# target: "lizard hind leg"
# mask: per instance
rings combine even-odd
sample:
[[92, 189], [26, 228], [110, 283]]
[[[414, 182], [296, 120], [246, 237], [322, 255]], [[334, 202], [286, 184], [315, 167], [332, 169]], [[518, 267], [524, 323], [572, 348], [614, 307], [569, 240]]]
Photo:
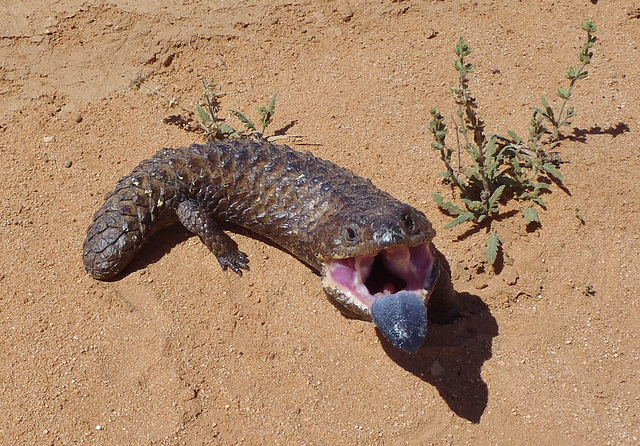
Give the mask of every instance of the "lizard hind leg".
[[180, 203], [176, 211], [177, 216], [181, 224], [188, 230], [197, 235], [208, 248], [217, 258], [221, 266], [226, 271], [228, 267], [237, 274], [242, 275], [242, 269], [249, 270], [248, 261], [248, 256], [243, 252], [238, 249], [237, 243], [228, 236], [220, 227], [216, 220], [209, 214], [201, 209], [195, 201], [191, 200], [186, 200]]

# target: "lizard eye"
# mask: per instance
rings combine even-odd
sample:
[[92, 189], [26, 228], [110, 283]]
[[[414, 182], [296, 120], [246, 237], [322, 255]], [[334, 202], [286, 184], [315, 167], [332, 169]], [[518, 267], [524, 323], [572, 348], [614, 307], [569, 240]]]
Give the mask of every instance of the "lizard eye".
[[358, 225], [354, 224], [350, 224], [343, 232], [344, 239], [349, 243], [353, 243], [357, 241], [358, 239], [359, 228]]

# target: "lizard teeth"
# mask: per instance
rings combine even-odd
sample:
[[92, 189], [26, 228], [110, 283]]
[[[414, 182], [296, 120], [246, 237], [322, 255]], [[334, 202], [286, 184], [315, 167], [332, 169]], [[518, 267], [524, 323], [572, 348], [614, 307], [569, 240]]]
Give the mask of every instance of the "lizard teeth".
[[410, 247], [403, 245], [390, 247], [374, 254], [334, 260], [325, 265], [323, 282], [330, 295], [343, 304], [353, 308], [367, 317], [371, 317], [373, 305], [379, 300], [396, 293], [409, 292], [424, 301], [430, 293], [437, 279], [438, 269], [437, 261], [429, 245], [421, 244], [414, 247]]

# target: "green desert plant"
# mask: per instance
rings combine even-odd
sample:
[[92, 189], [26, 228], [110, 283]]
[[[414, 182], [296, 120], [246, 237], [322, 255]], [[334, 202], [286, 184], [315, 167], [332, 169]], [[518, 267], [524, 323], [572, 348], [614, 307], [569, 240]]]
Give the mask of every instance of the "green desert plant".
[[[145, 84], [146, 77], [140, 74], [131, 83], [132, 89], [146, 88], [150, 95], [157, 95], [167, 100], [170, 108], [178, 108], [184, 112], [187, 118], [180, 121], [190, 130], [205, 134], [207, 138], [220, 140], [231, 139], [236, 139], [253, 134], [263, 137], [265, 131], [271, 122], [275, 111], [277, 93], [273, 95], [268, 105], [263, 105], [258, 108], [261, 130], [257, 130], [256, 126], [242, 113], [236, 110], [229, 109], [246, 127], [246, 131], [237, 130], [226, 122], [224, 118], [219, 117], [220, 105], [219, 98], [231, 93], [223, 93], [217, 92], [215, 82], [202, 78], [203, 91], [200, 102], [195, 105], [195, 111], [180, 104], [176, 96], [168, 96], [161, 92], [161, 86], [153, 87]], [[185, 125], [197, 118], [196, 126]]]
[[[590, 51], [596, 41], [596, 25], [587, 18], [581, 26], [587, 34], [586, 42], [578, 56], [582, 64], [579, 68], [570, 67], [566, 78], [571, 81], [567, 89], [559, 88], [557, 94], [563, 101], [558, 114], [549, 104], [545, 97], [541, 98], [543, 109], [534, 106], [527, 141], [510, 129], [507, 137], [485, 132], [485, 121], [478, 115], [476, 99], [469, 87], [469, 74], [474, 72], [473, 65], [465, 60], [471, 53], [471, 46], [461, 36], [455, 48], [456, 59], [453, 65], [458, 73], [458, 84], [451, 87], [450, 92], [458, 108], [454, 121], [456, 136], [460, 135], [470, 163], [463, 164], [459, 139], [457, 146], [457, 169], [454, 168], [453, 157], [456, 152], [445, 143], [448, 130], [441, 112], [436, 108], [432, 108], [429, 128], [434, 138], [433, 149], [438, 152], [447, 169], [439, 174], [458, 192], [461, 205], [445, 200], [441, 194], [433, 193], [432, 197], [440, 209], [454, 217], [444, 228], [450, 228], [466, 222], [489, 225], [489, 220], [499, 214], [501, 204], [514, 199], [524, 204], [520, 209], [525, 225], [541, 223], [535, 205], [546, 208], [542, 194], [549, 190], [553, 181], [561, 185], [565, 178], [559, 169], [560, 161], [556, 155], [547, 151], [558, 144], [560, 136], [560, 127], [570, 125], [570, 119], [576, 115], [575, 108], [567, 105], [572, 98], [573, 90], [577, 81], [587, 77], [585, 69], [594, 54]], [[496, 231], [490, 229], [485, 254], [489, 264], [495, 264], [502, 243]], [[544, 126], [545, 121], [551, 125], [551, 132]]]
[[216, 92], [216, 83], [203, 78], [203, 91], [200, 105], [196, 104], [197, 115], [199, 119], [199, 126], [209, 139], [228, 139], [226, 138], [237, 139], [241, 134], [230, 125], [226, 123], [224, 119], [220, 118], [218, 114], [220, 107], [219, 97], [225, 95]]
[[271, 122], [273, 116], [275, 112], [275, 109], [277, 93], [272, 96], [270, 103], [267, 105], [262, 105], [258, 107], [258, 113], [260, 117], [260, 124], [262, 130], [258, 131], [255, 125], [245, 115], [240, 112], [236, 110], [230, 109], [230, 110], [245, 126], [248, 130], [259, 133], [261, 135], [263, 135], [266, 129]]
[[563, 101], [560, 110], [557, 115], [548, 103], [544, 95], [541, 99], [544, 110], [534, 107], [535, 111], [551, 124], [552, 128], [552, 140], [554, 145], [558, 142], [560, 127], [570, 125], [570, 119], [576, 115], [574, 106], [570, 106], [566, 108], [568, 103], [572, 98], [573, 89], [577, 81], [584, 79], [588, 76], [588, 72], [584, 70], [590, 62], [593, 55], [591, 49], [595, 44], [598, 38], [593, 35], [597, 30], [595, 23], [587, 18], [582, 24], [582, 29], [588, 34], [582, 50], [578, 55], [578, 57], [582, 64], [578, 68], [571, 66], [568, 71], [566, 78], [570, 81], [568, 89], [560, 87], [556, 93]]

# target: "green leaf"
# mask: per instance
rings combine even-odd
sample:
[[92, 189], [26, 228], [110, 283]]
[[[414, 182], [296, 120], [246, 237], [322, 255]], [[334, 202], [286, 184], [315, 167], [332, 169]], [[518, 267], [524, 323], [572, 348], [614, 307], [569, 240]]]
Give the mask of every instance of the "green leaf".
[[541, 97], [541, 101], [543, 105], [544, 108], [545, 106], [545, 109], [549, 109], [550, 107], [547, 101], [545, 96], [543, 94]]
[[578, 54], [578, 56], [581, 62], [582, 62], [585, 64], [591, 63], [590, 62], [590, 61], [594, 53], [588, 52], [586, 50]]
[[554, 164], [550, 163], [544, 163], [541, 168], [555, 178], [561, 181], [562, 182], [564, 181], [564, 177], [562, 173], [560, 171]]
[[462, 214], [457, 217], [450, 222], [445, 226], [445, 229], [450, 229], [458, 225], [468, 221], [472, 221], [475, 219], [475, 215], [471, 212], [467, 212], [467, 213]]
[[432, 193], [432, 198], [436, 204], [440, 207], [442, 207], [444, 204], [444, 197], [440, 194], [436, 193]]
[[497, 160], [493, 162], [486, 168], [487, 174], [490, 180], [494, 180], [500, 173], [498, 169], [500, 165], [501, 164], [499, 160]]
[[570, 99], [569, 92], [563, 88], [561, 87], [559, 87], [557, 93], [558, 96], [563, 99], [568, 100]]
[[513, 169], [514, 173], [519, 174], [522, 170], [520, 163], [517, 158], [512, 158], [510, 161], [510, 163]]
[[533, 110], [542, 116], [549, 120], [551, 120], [551, 116], [545, 111], [537, 107], [531, 107]]
[[203, 95], [208, 97], [209, 98], [215, 98], [216, 96], [215, 91], [216, 85], [215, 81], [210, 81], [205, 78], [202, 78], [203, 86]]
[[549, 190], [550, 188], [550, 184], [542, 181], [538, 183], [537, 183], [535, 187], [532, 195], [537, 197], [542, 190]]
[[541, 223], [540, 222], [539, 217], [537, 212], [535, 208], [533, 207], [528, 207], [530, 208], [525, 208], [520, 210], [524, 218], [524, 222], [526, 226], [527, 225], [533, 222]]
[[228, 124], [224, 123], [221, 123], [218, 127], [219, 132], [226, 136], [236, 133], [236, 131], [233, 127]]
[[[497, 211], [497, 205], [506, 186], [505, 185], [501, 185], [494, 191], [489, 200], [490, 209], [495, 212], [496, 211]], [[494, 210], [495, 207], [495, 211]]]
[[507, 132], [512, 139], [517, 143], [521, 143], [522, 141], [522, 139], [518, 136], [516, 132], [511, 130], [508, 130]]
[[497, 138], [494, 134], [490, 139], [485, 148], [485, 158], [488, 160], [494, 158], [496, 150]]
[[445, 202], [443, 196], [437, 193], [432, 193], [432, 198], [437, 205], [442, 209], [451, 214], [457, 215], [464, 214], [466, 211], [454, 204], [450, 201]]
[[263, 133], [268, 126], [271, 122], [271, 120], [275, 112], [275, 107], [276, 103], [277, 91], [272, 97], [268, 107], [262, 106], [259, 107], [258, 111], [261, 117], [261, 123]]
[[[555, 116], [554, 112], [552, 108], [548, 103], [545, 96], [543, 95], [542, 94], [541, 99], [542, 103], [545, 109], [545, 113], [541, 113], [551, 122], [555, 122]], [[539, 109], [535, 110], [538, 111]]]
[[233, 113], [249, 130], [257, 131], [256, 127], [255, 126], [245, 115], [238, 111], [237, 110], [229, 109], [229, 111]]
[[571, 66], [568, 71], [567, 78], [572, 80], [577, 78], [579, 74], [579, 69]]
[[207, 124], [213, 122], [213, 120], [207, 111], [202, 107], [198, 105], [196, 105], [196, 109], [199, 116], [203, 123]]
[[587, 17], [582, 24], [581, 26], [583, 30], [589, 33], [596, 33], [597, 29], [595, 23]]
[[469, 44], [467, 43], [463, 37], [460, 37], [456, 46], [455, 50], [456, 54], [460, 57], [464, 57], [470, 54], [471, 52], [471, 48]]
[[463, 173], [469, 178], [479, 177], [478, 176], [478, 169], [472, 168], [462, 168]]
[[515, 187], [522, 182], [503, 174], [500, 174], [496, 179], [498, 184], [505, 185], [508, 187]]
[[501, 243], [497, 233], [491, 232], [487, 241], [486, 246], [485, 254], [488, 262], [491, 266], [495, 263]]
[[542, 198], [540, 197], [533, 197], [530, 199], [542, 207], [546, 209], [546, 204]]
[[579, 208], [576, 207], [575, 210], [575, 215], [580, 221], [583, 226], [586, 222], [584, 218], [579, 209]]
[[481, 211], [483, 207], [483, 203], [480, 201], [475, 201], [464, 198], [460, 199], [464, 202], [468, 209], [474, 213], [477, 213]]
[[278, 92], [277, 94], [277, 92], [272, 96], [268, 109], [268, 111], [270, 115], [273, 115], [275, 111], [276, 100]]

